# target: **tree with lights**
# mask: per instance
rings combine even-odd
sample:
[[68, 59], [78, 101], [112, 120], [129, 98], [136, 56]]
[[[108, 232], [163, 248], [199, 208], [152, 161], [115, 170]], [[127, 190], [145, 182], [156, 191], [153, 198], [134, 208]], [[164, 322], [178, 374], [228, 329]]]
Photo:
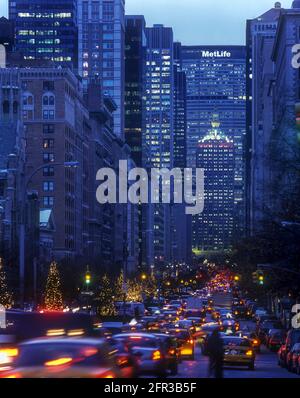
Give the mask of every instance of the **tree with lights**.
[[123, 269], [115, 282], [114, 291], [115, 301], [123, 301], [124, 299], [124, 294], [126, 294], [125, 290], [124, 289], [124, 274]]
[[52, 262], [49, 271], [47, 279], [45, 295], [45, 308], [50, 311], [62, 310], [63, 306], [63, 302], [61, 288], [61, 284], [59, 272], [58, 267], [56, 262]]
[[142, 289], [145, 294], [147, 298], [154, 299], [152, 298], [157, 298], [158, 292], [158, 282], [154, 275], [151, 275], [142, 281]]
[[142, 301], [142, 287], [141, 283], [134, 279], [135, 280], [129, 280], [128, 283], [127, 300], [129, 301], [138, 302]]
[[113, 287], [110, 278], [106, 274], [101, 278], [96, 301], [97, 299], [97, 311], [100, 316], [112, 316], [116, 315], [116, 312], [113, 298], [114, 294]]
[[11, 308], [12, 304], [13, 304], [12, 295], [9, 291], [8, 288], [6, 278], [6, 274], [4, 268], [2, 259], [0, 257], [0, 305], [4, 306], [6, 308]]

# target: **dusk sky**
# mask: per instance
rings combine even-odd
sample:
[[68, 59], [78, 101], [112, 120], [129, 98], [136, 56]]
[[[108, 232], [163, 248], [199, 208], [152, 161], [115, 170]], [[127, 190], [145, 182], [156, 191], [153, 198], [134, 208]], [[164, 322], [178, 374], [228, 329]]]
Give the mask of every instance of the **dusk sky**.
[[[174, 39], [180, 41], [184, 44], [197, 44], [201, 45], [206, 44], [244, 44], [245, 40], [245, 21], [258, 16], [274, 6], [275, 1], [269, 0], [183, 0], [126, 0], [126, 14], [144, 14], [148, 27], [157, 22], [174, 28]], [[7, 0], [0, 0], [0, 15], [7, 15]], [[290, 8], [293, 0], [281, 0], [282, 7]]]

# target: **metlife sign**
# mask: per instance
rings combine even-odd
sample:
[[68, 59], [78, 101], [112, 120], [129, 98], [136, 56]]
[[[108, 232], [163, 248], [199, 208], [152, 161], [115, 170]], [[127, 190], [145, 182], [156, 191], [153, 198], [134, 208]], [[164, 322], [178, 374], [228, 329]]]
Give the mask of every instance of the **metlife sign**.
[[231, 52], [227, 51], [223, 51], [217, 50], [213, 51], [203, 50], [201, 52], [203, 58], [229, 58], [232, 56]]

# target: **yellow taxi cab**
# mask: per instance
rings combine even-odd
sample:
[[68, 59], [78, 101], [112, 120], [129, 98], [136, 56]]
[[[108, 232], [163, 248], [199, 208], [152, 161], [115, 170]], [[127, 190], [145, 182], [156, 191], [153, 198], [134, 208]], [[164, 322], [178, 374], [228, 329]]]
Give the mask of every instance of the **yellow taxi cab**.
[[195, 345], [194, 340], [191, 334], [187, 329], [177, 328], [175, 329], [170, 329], [169, 328], [168, 333], [176, 338], [178, 343], [178, 347], [180, 352], [180, 358], [183, 359], [187, 359], [194, 360], [194, 351]]
[[255, 364], [255, 351], [250, 340], [246, 338], [235, 336], [223, 336], [224, 350], [224, 356], [223, 360], [224, 366], [247, 366], [250, 370], [254, 370]]

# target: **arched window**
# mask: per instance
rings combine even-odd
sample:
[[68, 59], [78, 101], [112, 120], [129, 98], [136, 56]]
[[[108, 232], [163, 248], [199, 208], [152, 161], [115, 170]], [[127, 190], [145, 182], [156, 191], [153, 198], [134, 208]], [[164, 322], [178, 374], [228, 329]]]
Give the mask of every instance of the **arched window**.
[[43, 96], [43, 105], [45, 106], [49, 105], [49, 97], [47, 96]]
[[44, 94], [43, 97], [43, 106], [54, 106], [55, 104], [55, 98], [53, 94]]
[[54, 106], [55, 104], [55, 99], [53, 95], [49, 96], [49, 104], [50, 106]]
[[26, 106], [32, 106], [34, 101], [33, 100], [33, 95], [30, 93], [24, 93], [23, 98], [23, 105]]

